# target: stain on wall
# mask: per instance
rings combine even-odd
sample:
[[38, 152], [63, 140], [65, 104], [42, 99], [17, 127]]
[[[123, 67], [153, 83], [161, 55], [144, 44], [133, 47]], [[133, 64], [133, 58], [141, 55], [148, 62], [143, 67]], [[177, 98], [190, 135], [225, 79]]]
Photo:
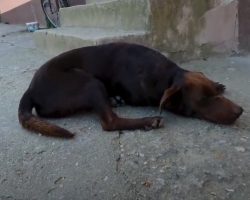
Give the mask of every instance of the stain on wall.
[[151, 0], [151, 19], [150, 19], [152, 38], [151, 37], [153, 46], [161, 50], [167, 50], [168, 54], [172, 57], [186, 57], [191, 55], [195, 53], [196, 49], [195, 38], [199, 33], [202, 29], [204, 22], [201, 17], [205, 14], [205, 12], [211, 8], [209, 1], [193, 0]]
[[200, 45], [205, 44], [210, 44], [213, 48], [214, 51], [219, 52], [231, 53], [238, 50], [238, 0], [234, 0], [232, 1], [227, 1], [206, 12], [202, 18], [204, 19], [205, 25], [196, 40]]
[[[210, 42], [214, 40], [208, 37], [215, 36], [218, 30], [216, 30], [220, 24], [224, 24], [224, 21], [230, 21], [225, 29], [230, 31], [234, 34], [235, 17], [237, 13], [237, 7], [235, 10], [229, 9], [227, 6], [230, 2], [238, 0], [150, 0], [151, 6], [150, 26], [151, 28], [151, 38], [150, 38], [152, 46], [160, 50], [168, 53], [170, 57], [180, 60], [192, 59], [194, 57], [206, 57], [216, 52], [214, 47], [221, 42], [228, 42], [226, 41], [215, 40], [215, 43]], [[221, 12], [220, 8], [223, 8], [225, 13], [234, 16], [231, 18], [225, 19], [225, 17], [219, 15], [217, 19], [213, 18], [211, 22], [215, 24], [214, 29], [213, 28], [208, 29], [208, 23], [211, 23], [210, 17], [206, 15], [209, 11], [214, 10], [215, 14]], [[204, 37], [202, 41], [200, 40], [202, 33]], [[228, 47], [225, 45], [226, 48], [231, 48], [231, 42]], [[208, 34], [204, 34], [204, 29]], [[225, 35], [229, 34], [226, 31]]]

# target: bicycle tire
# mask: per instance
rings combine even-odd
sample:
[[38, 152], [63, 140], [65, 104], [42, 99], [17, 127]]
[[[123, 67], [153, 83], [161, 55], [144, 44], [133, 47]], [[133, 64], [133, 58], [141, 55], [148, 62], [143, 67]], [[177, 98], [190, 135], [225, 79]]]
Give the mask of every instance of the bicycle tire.
[[60, 7], [69, 7], [70, 6], [68, 1], [66, 0], [59, 0]]
[[52, 26], [54, 28], [58, 27], [59, 25], [60, 27], [59, 14], [59, 10], [54, 2], [51, 1], [53, 0], [41, 0], [41, 3], [42, 9], [44, 13], [46, 18]]

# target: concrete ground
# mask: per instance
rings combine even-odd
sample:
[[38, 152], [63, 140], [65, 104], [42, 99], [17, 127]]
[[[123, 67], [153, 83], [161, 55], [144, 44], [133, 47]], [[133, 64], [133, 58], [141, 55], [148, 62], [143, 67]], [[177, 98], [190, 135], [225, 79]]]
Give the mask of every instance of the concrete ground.
[[[74, 140], [62, 140], [44, 137], [33, 134], [21, 128], [17, 118], [17, 109], [20, 98], [28, 86], [33, 75], [37, 68], [50, 57], [35, 48], [32, 39], [32, 33], [22, 32], [23, 28], [7, 25], [0, 25], [0, 134], [0, 199], [37, 200], [59, 199], [68, 200], [134, 200], [138, 199], [157, 200], [210, 200], [214, 199], [250, 200], [250, 78], [250, 57], [223, 57], [197, 61], [182, 64], [185, 68], [198, 70], [203, 72], [214, 80], [224, 83], [227, 87], [226, 95], [243, 107], [245, 111], [239, 120], [232, 126], [222, 126], [194, 119], [187, 119], [168, 113], [164, 113], [165, 121], [165, 128], [146, 132], [142, 131], [124, 131], [122, 135], [117, 132], [109, 133], [102, 131], [98, 119], [94, 114], [71, 117], [66, 119], [50, 120], [78, 134]], [[135, 117], [157, 115], [157, 108], [139, 108], [123, 107], [115, 110], [122, 116]]]

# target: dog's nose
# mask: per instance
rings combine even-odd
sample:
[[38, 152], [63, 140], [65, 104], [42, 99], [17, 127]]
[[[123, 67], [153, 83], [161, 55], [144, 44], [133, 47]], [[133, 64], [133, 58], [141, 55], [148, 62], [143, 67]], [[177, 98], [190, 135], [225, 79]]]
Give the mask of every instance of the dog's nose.
[[234, 112], [237, 117], [239, 117], [243, 112], [244, 111], [242, 107], [238, 107], [234, 109]]

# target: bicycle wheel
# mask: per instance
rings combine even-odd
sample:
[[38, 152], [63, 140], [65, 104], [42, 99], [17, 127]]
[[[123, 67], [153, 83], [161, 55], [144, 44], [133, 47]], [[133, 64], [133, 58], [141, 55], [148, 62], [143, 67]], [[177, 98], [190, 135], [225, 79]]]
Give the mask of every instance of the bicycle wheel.
[[60, 26], [59, 15], [59, 6], [57, 4], [56, 0], [41, 0], [42, 9], [46, 17], [46, 18], [51, 25], [51, 26], [55, 28], [59, 26]]
[[60, 7], [69, 7], [70, 6], [68, 1], [66, 0], [59, 0]]

